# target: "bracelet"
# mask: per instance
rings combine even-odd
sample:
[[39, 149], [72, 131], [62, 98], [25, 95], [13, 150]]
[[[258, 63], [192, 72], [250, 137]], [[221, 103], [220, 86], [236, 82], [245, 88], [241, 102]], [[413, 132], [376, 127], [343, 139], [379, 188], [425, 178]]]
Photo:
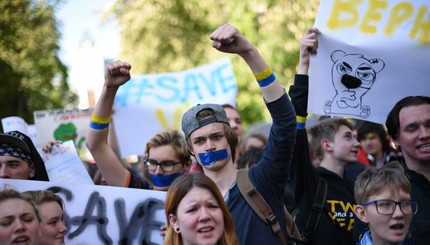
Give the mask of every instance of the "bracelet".
[[111, 116], [103, 118], [98, 116], [97, 116], [93, 113], [91, 117], [90, 126], [90, 128], [97, 130], [101, 130], [106, 129], [109, 125], [110, 120]]
[[254, 75], [256, 79], [259, 84], [260, 87], [265, 87], [269, 85], [275, 81], [276, 79], [275, 75], [273, 73], [270, 68], [269, 66], [267, 69], [262, 72], [258, 73], [259, 74], [254, 74]]
[[297, 128], [300, 129], [304, 129], [305, 127], [307, 117], [300, 116], [296, 116], [297, 120]]

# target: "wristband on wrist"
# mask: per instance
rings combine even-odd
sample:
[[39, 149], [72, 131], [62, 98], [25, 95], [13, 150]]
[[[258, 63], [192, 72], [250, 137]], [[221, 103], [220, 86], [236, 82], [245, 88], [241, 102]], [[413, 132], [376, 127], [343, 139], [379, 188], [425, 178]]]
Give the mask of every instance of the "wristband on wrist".
[[273, 83], [276, 79], [275, 75], [273, 73], [270, 68], [269, 66], [267, 69], [262, 72], [258, 73], [259, 74], [254, 74], [254, 75], [256, 79], [259, 84], [260, 87], [265, 87]]
[[300, 116], [296, 116], [297, 120], [297, 128], [300, 129], [304, 129], [305, 127], [307, 117]]
[[95, 115], [96, 114], [92, 114], [90, 124], [90, 128], [97, 130], [101, 130], [105, 129], [109, 126], [110, 118], [111, 118], [110, 116], [108, 117], [103, 118]]

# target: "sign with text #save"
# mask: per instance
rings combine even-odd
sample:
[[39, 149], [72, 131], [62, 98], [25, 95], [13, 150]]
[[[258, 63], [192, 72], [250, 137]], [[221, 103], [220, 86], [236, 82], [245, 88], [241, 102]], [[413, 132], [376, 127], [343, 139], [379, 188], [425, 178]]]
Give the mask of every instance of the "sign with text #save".
[[68, 230], [65, 235], [65, 244], [89, 244], [93, 245], [116, 244], [162, 244], [163, 239], [160, 234], [160, 227], [166, 223], [164, 211], [164, 204], [166, 192], [128, 188], [104, 186], [73, 184], [74, 185], [40, 181], [6, 179], [0, 179], [0, 190], [11, 187], [20, 192], [31, 190], [43, 190], [48, 189], [61, 196], [65, 203], [65, 213], [64, 222]]
[[126, 83], [119, 88], [115, 99], [113, 121], [121, 153], [123, 157], [135, 154], [142, 155], [144, 152], [146, 143], [151, 137], [164, 128], [169, 128], [180, 130], [180, 126], [182, 115], [191, 107], [198, 104], [209, 103], [227, 104], [236, 105], [237, 85], [229, 57], [224, 59], [208, 64], [184, 71], [170, 73], [152, 74], [134, 76]]
[[398, 0], [322, 0], [316, 20], [314, 25], [323, 33], [318, 36], [319, 41], [318, 54], [311, 57], [308, 112], [336, 116], [343, 116], [380, 123], [384, 123], [389, 112], [396, 102], [407, 96], [418, 95], [430, 96], [430, 87], [427, 82], [430, 75], [429, 63], [430, 51], [430, 15], [429, 2], [425, 0], [402, 1]]

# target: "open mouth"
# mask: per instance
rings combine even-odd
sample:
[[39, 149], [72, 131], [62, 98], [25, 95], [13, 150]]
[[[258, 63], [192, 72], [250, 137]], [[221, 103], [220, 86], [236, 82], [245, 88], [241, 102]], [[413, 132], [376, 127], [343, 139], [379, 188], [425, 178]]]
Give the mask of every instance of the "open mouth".
[[391, 229], [395, 231], [402, 231], [404, 228], [404, 224], [394, 224], [396, 225], [391, 225], [390, 228]]
[[25, 242], [29, 241], [29, 237], [23, 236], [24, 237], [20, 237], [14, 240], [13, 243], [14, 244], [27, 243]]
[[201, 233], [209, 232], [213, 230], [213, 228], [211, 227], [204, 227], [206, 228], [199, 229], [198, 232]]
[[426, 144], [418, 146], [418, 149], [425, 150], [429, 150], [430, 148], [430, 144]]

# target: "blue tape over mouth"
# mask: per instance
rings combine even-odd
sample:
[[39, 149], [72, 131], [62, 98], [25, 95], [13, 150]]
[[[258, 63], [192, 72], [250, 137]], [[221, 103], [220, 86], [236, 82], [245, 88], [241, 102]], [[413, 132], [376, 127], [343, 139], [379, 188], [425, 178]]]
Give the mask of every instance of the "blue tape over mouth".
[[171, 184], [175, 179], [183, 174], [182, 172], [178, 172], [180, 173], [176, 173], [167, 175], [163, 175], [157, 176], [159, 175], [154, 175], [150, 174], [153, 185], [157, 187], [166, 187], [171, 185]]
[[201, 164], [205, 166], [209, 166], [213, 164], [217, 161], [219, 161], [228, 158], [228, 154], [227, 149], [223, 149], [218, 151], [203, 153], [199, 153], [199, 156]]

